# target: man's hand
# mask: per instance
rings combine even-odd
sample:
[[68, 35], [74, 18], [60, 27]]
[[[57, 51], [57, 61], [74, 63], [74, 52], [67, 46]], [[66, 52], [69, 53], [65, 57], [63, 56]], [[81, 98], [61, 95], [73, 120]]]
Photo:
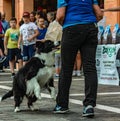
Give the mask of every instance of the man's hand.
[[62, 25], [65, 17], [66, 7], [62, 7], [57, 9], [56, 19], [59, 23], [60, 24]]
[[21, 46], [19, 45], [21, 44], [18, 44], [18, 48], [19, 50]]
[[30, 42], [35, 38], [31, 37], [27, 39], [29, 40], [28, 41]]
[[97, 19], [97, 21], [100, 21], [103, 17], [103, 13], [99, 6], [95, 4], [93, 5], [93, 9]]

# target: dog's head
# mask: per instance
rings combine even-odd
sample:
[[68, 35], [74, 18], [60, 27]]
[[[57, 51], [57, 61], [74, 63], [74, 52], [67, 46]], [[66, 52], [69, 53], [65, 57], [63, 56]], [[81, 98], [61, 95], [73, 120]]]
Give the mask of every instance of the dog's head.
[[37, 50], [38, 48], [37, 53], [35, 56], [39, 58], [45, 62], [43, 63], [47, 66], [53, 66], [54, 64], [54, 54], [56, 50], [57, 50], [59, 45], [60, 45], [60, 42], [58, 41], [52, 42], [54, 41], [48, 40], [44, 41], [46, 42], [39, 42], [37, 45]]
[[54, 41], [48, 40], [44, 41], [45, 42], [40, 41], [39, 44], [38, 42], [36, 46], [38, 50], [37, 53], [40, 53], [38, 54], [43, 53], [48, 53], [55, 49], [57, 49], [57, 48], [60, 44], [60, 42], [58, 41], [52, 42]]

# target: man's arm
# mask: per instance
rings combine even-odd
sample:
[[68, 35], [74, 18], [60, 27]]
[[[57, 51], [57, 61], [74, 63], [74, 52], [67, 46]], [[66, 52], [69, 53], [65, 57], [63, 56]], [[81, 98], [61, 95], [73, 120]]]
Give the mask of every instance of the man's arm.
[[20, 49], [20, 45], [22, 41], [22, 34], [20, 34], [19, 36], [18, 45], [19, 50]]
[[97, 19], [97, 21], [100, 21], [103, 17], [103, 13], [100, 8], [99, 5], [95, 4], [93, 4], [93, 9]]
[[113, 12], [120, 11], [120, 7], [117, 7], [113, 8], [103, 9], [103, 12], [108, 12], [109, 11]]
[[60, 24], [62, 25], [65, 17], [66, 7], [64, 6], [65, 7], [61, 7], [57, 9], [56, 19], [59, 23]]

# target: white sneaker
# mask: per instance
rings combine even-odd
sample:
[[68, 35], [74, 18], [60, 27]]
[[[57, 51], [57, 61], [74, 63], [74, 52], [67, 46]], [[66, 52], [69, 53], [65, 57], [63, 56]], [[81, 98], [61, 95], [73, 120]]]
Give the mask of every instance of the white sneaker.
[[59, 77], [59, 74], [55, 74], [55, 77]]
[[78, 77], [81, 76], [81, 71], [79, 70], [77, 70], [77, 75]]
[[76, 76], [76, 72], [77, 71], [73, 70], [72, 76]]

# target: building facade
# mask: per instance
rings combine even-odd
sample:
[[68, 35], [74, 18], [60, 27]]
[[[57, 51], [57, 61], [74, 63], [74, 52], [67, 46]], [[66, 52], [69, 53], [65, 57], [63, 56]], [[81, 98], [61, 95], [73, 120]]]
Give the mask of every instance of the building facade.
[[[24, 11], [28, 11], [30, 12], [34, 10], [37, 11], [35, 10], [43, 9], [49, 11], [57, 10], [56, 9], [57, 0], [0, 0], [0, 11], [3, 12], [3, 10], [6, 14], [6, 19], [9, 20], [11, 16], [15, 16], [18, 20], [20, 20], [22, 16], [22, 14]], [[111, 24], [109, 25], [114, 26], [114, 24], [119, 23], [120, 25], [120, 12], [107, 12], [103, 15], [106, 17], [106, 25]], [[108, 8], [120, 6], [120, 0], [99, 0], [99, 3], [100, 7], [105, 9]]]
[[6, 14], [6, 19], [9, 20], [12, 16], [17, 18], [17, 20], [20, 20], [22, 16], [22, 13], [25, 11], [31, 12], [32, 11], [36, 11], [40, 9], [46, 10], [48, 11], [52, 11], [56, 10], [57, 2], [56, 0], [0, 0], [0, 12], [5, 12]]

